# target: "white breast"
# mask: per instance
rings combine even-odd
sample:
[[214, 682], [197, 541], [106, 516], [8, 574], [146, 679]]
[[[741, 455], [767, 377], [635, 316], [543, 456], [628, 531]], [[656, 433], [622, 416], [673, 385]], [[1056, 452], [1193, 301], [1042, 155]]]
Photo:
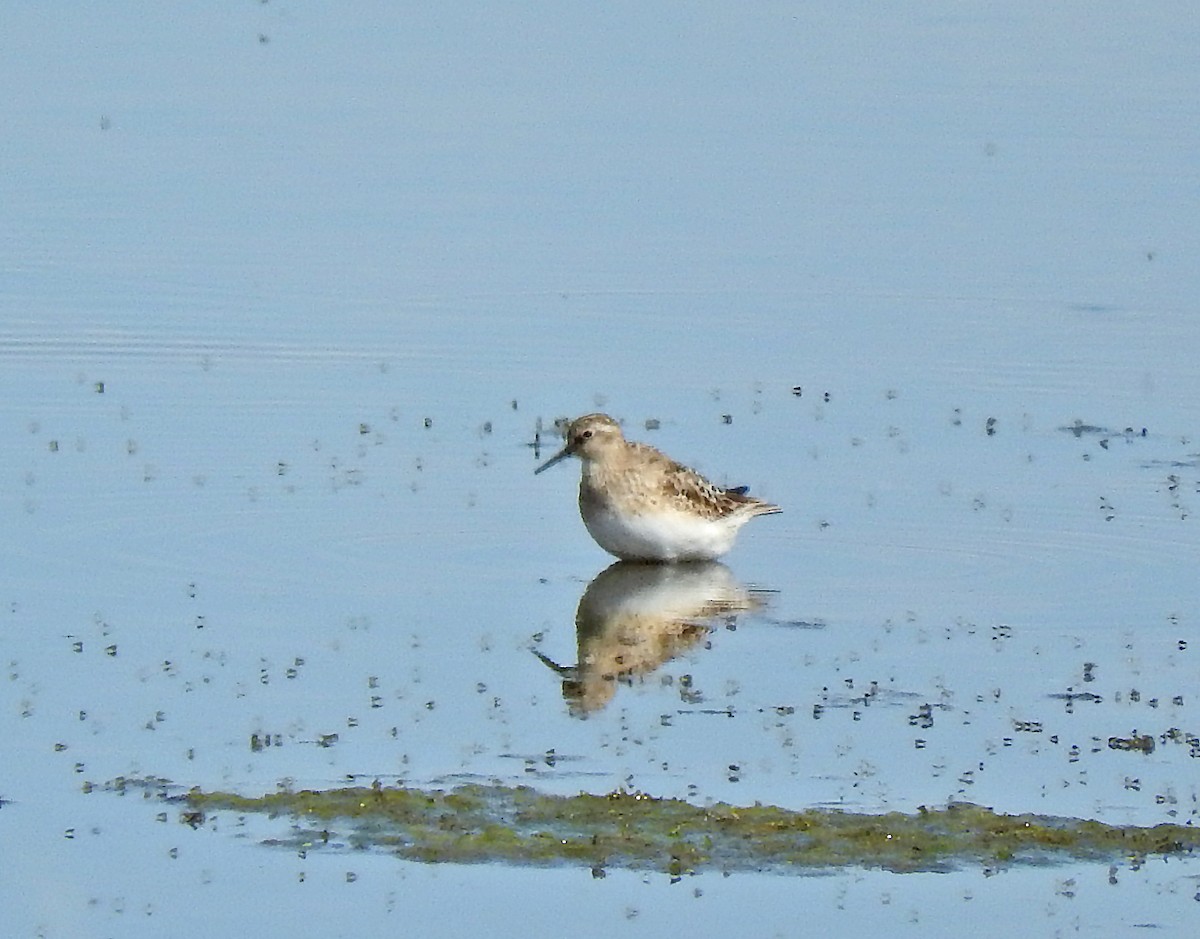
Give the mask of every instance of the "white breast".
[[626, 560], [674, 561], [679, 560], [712, 560], [724, 554], [732, 547], [738, 528], [747, 518], [737, 516], [713, 520], [674, 511], [627, 514], [615, 512], [610, 508], [592, 505], [583, 509], [583, 519], [590, 534], [599, 545], [611, 554]]

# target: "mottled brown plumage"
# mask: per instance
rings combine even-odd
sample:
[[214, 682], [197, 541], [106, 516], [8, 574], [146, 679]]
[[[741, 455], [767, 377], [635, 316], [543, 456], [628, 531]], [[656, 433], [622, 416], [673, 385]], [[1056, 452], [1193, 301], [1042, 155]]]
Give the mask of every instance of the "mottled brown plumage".
[[625, 440], [617, 422], [605, 414], [590, 414], [574, 420], [567, 429], [564, 448], [534, 472], [539, 472], [570, 456], [578, 456], [583, 463], [579, 494], [580, 512], [589, 531], [601, 547], [622, 559], [663, 561], [712, 559], [730, 550], [739, 528], [752, 517], [780, 512], [780, 507], [749, 496], [741, 489], [729, 490], [715, 485], [696, 472], [650, 446]]

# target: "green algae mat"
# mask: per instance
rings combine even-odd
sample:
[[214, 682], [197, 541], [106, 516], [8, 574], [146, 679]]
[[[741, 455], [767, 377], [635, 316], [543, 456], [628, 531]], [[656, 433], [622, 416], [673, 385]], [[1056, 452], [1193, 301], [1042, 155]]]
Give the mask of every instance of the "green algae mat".
[[859, 814], [822, 808], [796, 811], [770, 806], [701, 805], [629, 791], [569, 796], [546, 795], [523, 786], [467, 785], [443, 791], [376, 784], [366, 787], [278, 792], [256, 797], [198, 789], [176, 794], [160, 780], [118, 780], [104, 787], [121, 791], [133, 785], [157, 793], [158, 798], [181, 806], [181, 821], [199, 828], [209, 815], [228, 812], [290, 818], [290, 834], [270, 843], [301, 849], [338, 845], [391, 852], [403, 858], [426, 862], [589, 866], [598, 876], [608, 869], [656, 870], [675, 876], [706, 871], [817, 871], [850, 867], [880, 868], [900, 872], [1055, 863], [1078, 859], [1136, 864], [1153, 855], [1190, 856], [1200, 844], [1200, 830], [1172, 824], [1143, 827], [1109, 825], [1095, 821], [1034, 815], [1004, 815], [968, 802], [913, 813]]

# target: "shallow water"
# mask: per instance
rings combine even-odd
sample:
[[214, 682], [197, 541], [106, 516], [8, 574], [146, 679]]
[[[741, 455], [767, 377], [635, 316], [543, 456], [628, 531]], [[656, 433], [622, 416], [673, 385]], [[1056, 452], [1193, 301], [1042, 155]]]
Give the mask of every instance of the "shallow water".
[[[351, 15], [272, 2], [187, 14], [12, 11], [0, 47], [8, 144], [0, 151], [0, 441], [3, 510], [0, 717], [11, 760], [0, 775], [0, 831], [25, 861], [0, 877], [8, 935], [91, 936], [321, 928], [354, 933], [415, 921], [431, 932], [542, 933], [567, 915], [586, 934], [627, 927], [789, 935], [798, 916], [835, 932], [885, 928], [944, 935], [961, 910], [1012, 933], [1186, 927], [1198, 919], [1194, 862], [903, 876], [874, 871], [802, 879], [700, 876], [674, 885], [653, 875], [415, 865], [388, 857], [265, 849], [271, 825], [237, 818], [194, 832], [161, 805], [82, 788], [127, 774], [246, 793], [397, 779], [428, 787], [491, 779], [565, 793], [630, 787], [691, 800], [902, 811], [964, 799], [997, 808], [1143, 825], [1195, 820], [1200, 374], [1195, 367], [1197, 78], [1195, 22], [1113, 4], [1089, 9], [1088, 29], [1032, 3], [996, 14], [944, 4], [907, 16], [851, 7], [698, 9], [686, 20], [629, 5], [549, 17], [374, 8]], [[611, 562], [587, 537], [575, 509], [572, 465], [533, 478], [555, 418], [602, 408], [624, 421], [630, 435], [786, 508], [746, 527], [724, 570], [749, 604], [581, 709], [553, 665], [578, 664], [580, 599]]]

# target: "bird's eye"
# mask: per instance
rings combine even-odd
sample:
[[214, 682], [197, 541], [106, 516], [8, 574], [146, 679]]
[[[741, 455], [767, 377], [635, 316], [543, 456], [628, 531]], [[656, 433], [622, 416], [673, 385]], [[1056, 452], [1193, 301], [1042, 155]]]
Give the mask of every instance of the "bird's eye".
[[582, 440], [591, 438], [593, 435], [593, 431], [587, 430], [580, 434], [578, 439]]

